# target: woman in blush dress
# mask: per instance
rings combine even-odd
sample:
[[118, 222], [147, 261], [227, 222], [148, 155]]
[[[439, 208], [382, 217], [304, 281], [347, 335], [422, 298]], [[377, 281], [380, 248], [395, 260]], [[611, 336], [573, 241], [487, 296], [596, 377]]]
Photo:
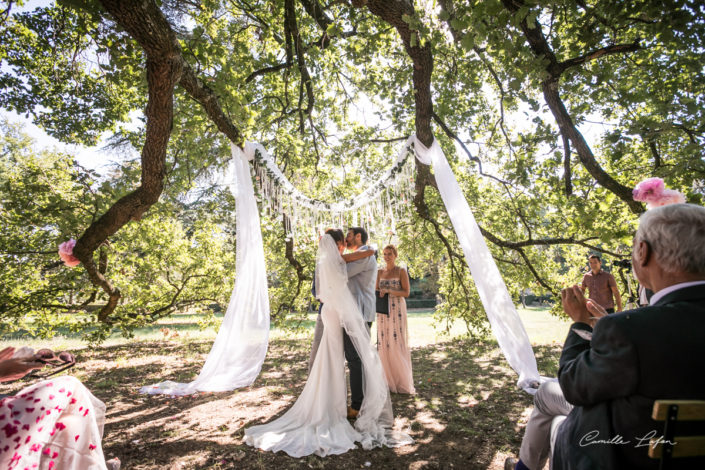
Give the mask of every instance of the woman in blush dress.
[[406, 303], [405, 299], [409, 294], [409, 279], [406, 270], [395, 264], [398, 254], [395, 245], [387, 245], [383, 251], [383, 256], [386, 266], [378, 271], [377, 286], [381, 297], [388, 293], [389, 314], [377, 314], [377, 342], [378, 352], [383, 366], [390, 391], [394, 393], [415, 394], [409, 345]]

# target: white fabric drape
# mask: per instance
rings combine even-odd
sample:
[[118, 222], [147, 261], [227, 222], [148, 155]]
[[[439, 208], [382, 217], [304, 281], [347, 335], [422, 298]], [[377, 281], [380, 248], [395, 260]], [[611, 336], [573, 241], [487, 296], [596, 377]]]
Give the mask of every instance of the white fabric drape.
[[510, 365], [519, 375], [518, 386], [528, 392], [533, 394], [537, 390], [530, 385], [538, 383], [541, 379], [539, 375], [534, 354], [527, 334], [499, 271], [482, 235], [471, 210], [463, 194], [440, 146], [435, 138], [431, 148], [427, 148], [413, 135], [406, 145], [413, 143], [418, 161], [433, 166], [437, 186], [464, 253], [474, 281], [494, 334], [502, 351]]
[[[144, 393], [160, 393], [178, 395], [190, 394], [199, 391], [225, 391], [251, 384], [259, 374], [267, 349], [269, 326], [269, 308], [260, 221], [247, 161], [259, 147], [254, 144], [247, 144], [245, 154], [233, 145], [233, 162], [236, 177], [237, 227], [237, 268], [235, 288], [221, 328], [200, 375], [194, 382], [183, 384], [168, 381], [140, 389]], [[462, 248], [495, 337], [511, 367], [519, 374], [518, 385], [529, 393], [536, 393], [532, 385], [541, 381], [528, 337], [505, 285], [466, 200], [439, 144], [435, 140], [430, 149], [426, 147], [413, 135], [406, 142], [397, 159], [413, 144], [417, 159], [433, 168], [440, 193]], [[372, 189], [362, 193], [372, 195]]]
[[233, 191], [236, 199], [236, 276], [235, 285], [227, 310], [215, 341], [203, 367], [195, 381], [188, 383], [164, 382], [151, 386], [141, 387], [140, 392], [151, 394], [185, 395], [203, 391], [216, 392], [227, 391], [252, 384], [260, 372], [267, 351], [270, 322], [270, 312], [265, 262], [259, 215], [254, 193], [247, 156], [236, 146], [232, 146], [232, 162], [236, 184]]

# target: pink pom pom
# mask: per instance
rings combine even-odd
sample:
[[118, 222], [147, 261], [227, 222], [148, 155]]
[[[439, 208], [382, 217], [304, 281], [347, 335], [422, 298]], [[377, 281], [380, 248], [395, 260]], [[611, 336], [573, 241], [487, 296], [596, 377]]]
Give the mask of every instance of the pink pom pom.
[[71, 267], [77, 266], [81, 261], [73, 255], [73, 249], [76, 243], [75, 239], [71, 239], [65, 242], [64, 242], [59, 245], [59, 256], [66, 266]]
[[653, 177], [655, 178], [648, 178], [639, 183], [633, 191], [633, 198], [635, 201], [648, 202], [659, 198], [665, 188], [665, 184], [661, 178]]
[[676, 203], [686, 203], [684, 195], [677, 191], [665, 188], [665, 185], [662, 179], [654, 177], [646, 179], [638, 184], [633, 191], [633, 200], [647, 203], [647, 209], [663, 206]]
[[680, 203], [686, 203], [684, 195], [679, 192], [674, 190], [667, 189], [664, 190], [659, 199], [651, 201], [647, 204], [647, 208], [659, 207], [671, 204]]

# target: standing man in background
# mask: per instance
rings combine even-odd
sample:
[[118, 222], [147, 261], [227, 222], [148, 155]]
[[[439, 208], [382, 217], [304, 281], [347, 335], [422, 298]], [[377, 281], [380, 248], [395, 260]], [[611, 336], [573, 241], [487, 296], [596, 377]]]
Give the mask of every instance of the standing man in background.
[[615, 301], [617, 305], [617, 312], [622, 312], [622, 300], [613, 275], [602, 270], [601, 265], [601, 258], [597, 255], [593, 254], [589, 258], [590, 271], [583, 276], [581, 288], [584, 293], [587, 289], [589, 293], [589, 299], [595, 302], [601, 306], [609, 313], [615, 313]]

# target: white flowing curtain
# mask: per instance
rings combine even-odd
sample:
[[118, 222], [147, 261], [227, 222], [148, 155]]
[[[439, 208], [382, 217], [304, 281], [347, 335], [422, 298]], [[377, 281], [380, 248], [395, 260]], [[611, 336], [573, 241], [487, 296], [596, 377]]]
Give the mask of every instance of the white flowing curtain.
[[[234, 145], [232, 151], [236, 185], [235, 192], [237, 208], [237, 250], [235, 287], [221, 327], [201, 372], [194, 382], [186, 383], [165, 382], [141, 388], [142, 393], [180, 395], [191, 394], [200, 391], [226, 391], [250, 385], [260, 372], [267, 351], [270, 314], [260, 221], [248, 161], [254, 158], [255, 151], [260, 151], [271, 166], [273, 160], [260, 145], [246, 144], [244, 153]], [[518, 386], [530, 393], [535, 393], [535, 385], [541, 381], [534, 354], [525, 329], [489, 249], [443, 152], [437, 141], [427, 148], [413, 135], [407, 141], [397, 157], [396, 163], [402, 161], [403, 154], [413, 144], [416, 157], [419, 161], [432, 167], [441, 196], [463, 251], [494, 334], [507, 361], [519, 376]], [[362, 193], [368, 198], [379, 191], [379, 181], [374, 189], [369, 188]], [[299, 201], [324, 211], [316, 201], [300, 201], [306, 197], [301, 194]], [[293, 187], [280, 172], [276, 175], [283, 183]], [[345, 210], [334, 205], [333, 211]]]
[[212, 348], [198, 377], [190, 383], [180, 383], [169, 381], [141, 388], [141, 393], [179, 395], [189, 395], [200, 391], [217, 392], [232, 390], [252, 384], [259, 374], [267, 352], [270, 321], [270, 312], [264, 252], [258, 211], [247, 157], [238, 147], [232, 145], [232, 164], [235, 181], [233, 190], [236, 200], [236, 277], [234, 289], [226, 312]]
[[428, 149], [413, 135], [406, 145], [413, 143], [417, 159], [421, 162], [432, 167], [435, 175], [436, 183], [462, 249], [493, 332], [504, 355], [510, 365], [519, 375], [518, 386], [531, 394], [535, 393], [535, 386], [540, 380], [535, 358], [528, 336], [505, 284], [477, 223], [440, 146], [436, 139]]

